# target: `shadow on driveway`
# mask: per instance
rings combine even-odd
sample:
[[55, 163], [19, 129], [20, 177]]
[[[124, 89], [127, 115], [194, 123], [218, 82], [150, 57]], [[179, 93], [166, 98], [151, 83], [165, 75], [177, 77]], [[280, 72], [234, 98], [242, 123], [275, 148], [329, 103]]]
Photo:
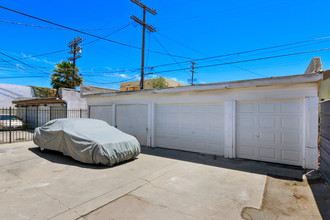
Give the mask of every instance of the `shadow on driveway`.
[[100, 164], [89, 164], [80, 162], [75, 160], [69, 156], [63, 155], [63, 153], [55, 151], [48, 150], [40, 151], [39, 147], [33, 147], [27, 149], [29, 150], [40, 157], [49, 161], [53, 163], [57, 163], [71, 166], [75, 166], [83, 168], [94, 169], [108, 169], [114, 167], [123, 165], [129, 162], [133, 160], [131, 160], [116, 164], [115, 165], [111, 167]]
[[231, 159], [225, 158], [221, 156], [210, 155], [198, 153], [167, 149], [163, 148], [152, 148], [142, 147], [142, 153], [155, 156], [164, 157], [179, 160], [207, 165], [236, 170], [246, 172], [271, 176], [275, 178], [290, 180], [302, 181], [302, 177], [305, 172], [303, 169], [297, 166], [284, 165], [273, 163], [264, 162], [249, 160], [234, 158], [236, 159]]
[[[225, 157], [183, 151], [160, 148], [150, 148], [142, 147], [142, 153], [144, 154], [163, 157], [195, 163], [235, 170], [265, 175], [278, 179], [287, 180], [292, 181], [292, 185], [296, 181], [302, 182], [303, 175], [309, 171], [297, 166], [284, 165], [273, 163], [241, 159], [237, 158], [233, 159], [223, 158]], [[318, 170], [312, 174], [307, 174], [307, 179], [320, 213], [323, 219], [330, 219], [330, 187], [325, 184], [318, 174]]]
[[330, 219], [330, 186], [326, 184], [326, 183], [320, 176], [319, 171], [314, 171], [306, 175], [307, 177], [308, 183], [312, 191], [315, 200], [323, 219]]

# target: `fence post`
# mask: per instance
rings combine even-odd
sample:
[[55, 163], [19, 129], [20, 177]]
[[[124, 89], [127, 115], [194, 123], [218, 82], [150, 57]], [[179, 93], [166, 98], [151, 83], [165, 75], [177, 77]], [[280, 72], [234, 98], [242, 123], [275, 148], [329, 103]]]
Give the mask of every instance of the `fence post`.
[[27, 105], [25, 108], [25, 125], [26, 129], [28, 129], [27, 120]]
[[82, 118], [82, 109], [80, 109], [80, 118]]
[[9, 143], [11, 143], [11, 138], [12, 140], [11, 136], [11, 131], [12, 133], [11, 129], [12, 131], [11, 124], [11, 115], [12, 117], [11, 107], [9, 107], [9, 117], [10, 115], [9, 120]]
[[39, 125], [39, 108], [38, 107], [40, 106], [37, 106], [36, 109], [36, 116], [37, 114], [36, 119], [36, 127], [39, 127], [38, 123]]

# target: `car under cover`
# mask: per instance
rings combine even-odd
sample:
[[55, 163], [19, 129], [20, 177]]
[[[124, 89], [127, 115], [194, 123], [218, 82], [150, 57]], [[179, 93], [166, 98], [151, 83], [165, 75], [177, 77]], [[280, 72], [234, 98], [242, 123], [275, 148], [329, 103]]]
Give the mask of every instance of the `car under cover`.
[[41, 148], [58, 151], [79, 161], [92, 164], [101, 164], [110, 166], [125, 161], [133, 159], [138, 156], [141, 150], [139, 142], [136, 138], [113, 127], [101, 120], [91, 119], [71, 118], [73, 119], [57, 119], [49, 121], [44, 125], [35, 129], [33, 137], [33, 142]]

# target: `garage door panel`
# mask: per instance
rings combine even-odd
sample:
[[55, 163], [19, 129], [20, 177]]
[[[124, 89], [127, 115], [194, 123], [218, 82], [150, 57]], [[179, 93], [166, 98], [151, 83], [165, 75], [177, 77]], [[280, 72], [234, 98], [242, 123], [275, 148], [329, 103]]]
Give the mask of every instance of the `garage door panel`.
[[133, 105], [116, 105], [116, 122], [117, 128], [123, 131], [136, 137], [142, 146], [143, 145], [147, 145], [148, 125], [148, 106], [146, 105], [135, 105], [131, 104]]
[[295, 116], [287, 117], [289, 116], [284, 116], [283, 118], [282, 116], [281, 123], [281, 128], [286, 129], [302, 129], [302, 121], [300, 117]]
[[276, 134], [275, 132], [261, 131], [260, 131], [257, 136], [257, 144], [262, 145], [268, 145], [275, 146], [276, 144]]
[[284, 113], [292, 113], [296, 114], [297, 113], [301, 113], [302, 111], [302, 103], [299, 101], [283, 101], [281, 104], [281, 112]]
[[276, 104], [274, 103], [260, 103], [259, 106], [259, 112], [262, 113], [275, 113], [276, 111]]
[[254, 134], [253, 130], [249, 129], [251, 128], [246, 127], [242, 127], [239, 131], [237, 137], [238, 135], [238, 142], [242, 142], [243, 143], [247, 141], [251, 141], [250, 142], [249, 144], [253, 144], [254, 142]]
[[254, 113], [254, 104], [252, 103], [242, 103], [240, 104], [238, 109], [240, 113]]
[[238, 126], [241, 127], [246, 127], [250, 128], [252, 127], [253, 129], [254, 125], [254, 119], [251, 117], [239, 117], [238, 120]]
[[237, 102], [236, 143], [237, 150], [236, 148], [237, 157], [266, 161], [297, 165], [302, 165], [303, 123], [303, 99], [298, 99], [294, 100], [275, 100], [256, 102]]
[[288, 145], [286, 146], [296, 147], [300, 147], [302, 143], [301, 142], [301, 134], [297, 133], [287, 132], [283, 132], [285, 133], [281, 133], [282, 137], [282, 141], [281, 142], [283, 146]]
[[282, 160], [285, 161], [290, 162], [288, 163], [293, 162], [297, 163], [293, 165], [300, 165], [300, 160], [301, 156], [300, 152], [289, 150], [283, 150], [281, 151], [282, 153]]
[[214, 153], [223, 155], [224, 141], [224, 108], [222, 103], [212, 103], [206, 104], [157, 104], [155, 110], [156, 117], [155, 118], [155, 145], [161, 147], [208, 153]]
[[262, 128], [274, 128], [272, 129], [276, 128], [276, 117], [260, 117], [259, 123], [259, 127]]
[[254, 158], [254, 148], [253, 146], [245, 145], [240, 145], [240, 156], [245, 157], [252, 159]]
[[90, 106], [90, 118], [102, 120], [107, 122], [108, 124], [113, 125], [112, 118], [112, 105], [107, 105], [109, 106], [103, 105], [105, 106]]
[[259, 150], [259, 157], [267, 159], [276, 160], [276, 149], [272, 148], [274, 147], [270, 148], [264, 147], [260, 147]]

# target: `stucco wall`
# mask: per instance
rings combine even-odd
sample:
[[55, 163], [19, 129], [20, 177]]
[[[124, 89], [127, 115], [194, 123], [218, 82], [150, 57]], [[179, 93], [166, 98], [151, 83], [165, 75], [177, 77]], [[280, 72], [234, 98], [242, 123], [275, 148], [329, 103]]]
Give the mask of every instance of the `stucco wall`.
[[86, 99], [81, 97], [80, 92], [79, 90], [70, 89], [64, 88], [60, 88], [59, 93], [60, 97], [67, 103], [67, 108], [68, 110], [77, 109], [87, 109], [87, 103]]
[[15, 98], [20, 97], [35, 97], [34, 94], [34, 93], [32, 88], [28, 86], [14, 85], [10, 84], [6, 84], [0, 83], [0, 108], [13, 107], [15, 106], [12, 102]]
[[[145, 93], [134, 92], [130, 93], [117, 94], [93, 96], [86, 97], [89, 106], [100, 106], [105, 105], [108, 109], [111, 105], [115, 110], [117, 105], [134, 104], [148, 104], [148, 124], [147, 135], [150, 139], [150, 146], [153, 146], [154, 132], [154, 126], [155, 117], [154, 106], [158, 104], [171, 103], [216, 103], [223, 102], [225, 106], [225, 119], [234, 118], [234, 119], [226, 122], [225, 147], [225, 157], [235, 157], [235, 115], [235, 103], [243, 101], [261, 101], [298, 99], [303, 101], [304, 116], [302, 121], [304, 129], [304, 138], [302, 138], [302, 166], [306, 168], [317, 168], [317, 140], [318, 136], [317, 132], [318, 118], [318, 82], [311, 82], [307, 83], [295, 83], [283, 85], [249, 86], [242, 88], [226, 88], [203, 90], [199, 90], [191, 91], [187, 90], [168, 92], [169, 90], [155, 92]], [[112, 120], [116, 121], [116, 112], [112, 110]], [[231, 131], [229, 135], [227, 131]]]

